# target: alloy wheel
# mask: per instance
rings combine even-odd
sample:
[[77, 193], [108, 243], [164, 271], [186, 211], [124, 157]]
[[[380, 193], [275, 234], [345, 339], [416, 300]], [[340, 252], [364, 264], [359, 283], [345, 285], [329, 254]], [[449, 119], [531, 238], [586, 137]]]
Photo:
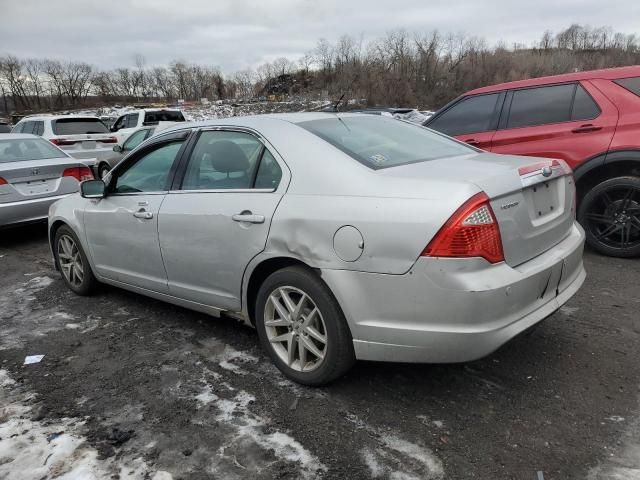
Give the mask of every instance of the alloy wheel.
[[84, 277], [84, 271], [82, 258], [78, 247], [74, 239], [68, 235], [63, 235], [59, 238], [57, 250], [58, 262], [61, 270], [66, 280], [72, 285], [78, 287], [82, 284]]
[[634, 186], [623, 185], [619, 186], [613, 186], [601, 192], [595, 200], [591, 208], [585, 216], [587, 225], [596, 240], [611, 248], [627, 249], [640, 245], [640, 189]]
[[308, 372], [316, 369], [322, 364], [325, 358], [327, 349], [327, 331], [322, 314], [310, 296], [298, 288], [287, 286], [283, 286], [274, 290], [269, 296], [265, 305], [264, 324], [268, 340], [281, 360], [292, 369], [301, 372]]

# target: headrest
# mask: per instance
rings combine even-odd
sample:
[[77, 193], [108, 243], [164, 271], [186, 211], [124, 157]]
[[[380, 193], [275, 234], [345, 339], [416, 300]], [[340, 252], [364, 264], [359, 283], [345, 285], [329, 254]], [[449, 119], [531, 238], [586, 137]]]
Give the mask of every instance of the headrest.
[[211, 164], [216, 171], [227, 173], [243, 171], [248, 171], [250, 167], [249, 161], [246, 155], [240, 147], [234, 142], [227, 140], [220, 140], [209, 145], [206, 151], [210, 158]]

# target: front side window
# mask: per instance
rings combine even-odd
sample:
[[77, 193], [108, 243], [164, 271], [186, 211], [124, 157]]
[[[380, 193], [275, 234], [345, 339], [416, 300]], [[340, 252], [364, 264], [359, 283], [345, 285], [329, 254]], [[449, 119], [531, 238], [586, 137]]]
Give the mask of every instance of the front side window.
[[55, 158], [62, 158], [67, 157], [67, 155], [47, 141], [39, 138], [26, 138], [22, 139], [18, 139], [4, 140], [0, 139], [0, 163], [4, 163]]
[[491, 130], [491, 123], [499, 95], [499, 93], [466, 97], [435, 118], [428, 126], [433, 129], [451, 136], [473, 133], [478, 133]]
[[115, 123], [113, 129], [117, 131], [117, 130], [125, 128], [127, 121], [127, 116], [121, 116]]
[[134, 113], [136, 114], [128, 114], [126, 118], [126, 128], [133, 128], [137, 127], [138, 123], [139, 113]]
[[576, 84], [559, 85], [518, 90], [514, 91], [506, 128], [513, 128], [535, 126], [570, 121], [572, 113], [572, 101]]
[[125, 170], [122, 173], [118, 172], [113, 189], [114, 193], [158, 192], [167, 190], [169, 177], [172, 166], [184, 141], [176, 141], [171, 143], [165, 144], [151, 151], [145, 153]]
[[253, 189], [254, 173], [263, 152], [263, 145], [257, 138], [250, 134], [230, 131], [206, 131], [201, 133], [190, 157], [182, 185], [183, 190]]
[[139, 130], [131, 135], [125, 142], [123, 145], [123, 151], [131, 151], [139, 145], [144, 141], [147, 135], [147, 130]]
[[383, 116], [354, 115], [352, 116], [333, 116], [324, 119], [301, 122], [298, 125], [319, 137], [369, 168], [378, 169], [455, 156], [472, 154], [478, 151], [461, 143], [417, 125]]

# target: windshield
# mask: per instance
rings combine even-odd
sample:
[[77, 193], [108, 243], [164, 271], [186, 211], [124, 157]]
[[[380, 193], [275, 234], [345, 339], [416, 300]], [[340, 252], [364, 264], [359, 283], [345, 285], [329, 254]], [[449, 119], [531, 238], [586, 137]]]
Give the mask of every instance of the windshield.
[[476, 150], [420, 126], [381, 116], [363, 116], [334, 117], [329, 118], [298, 123], [298, 125], [321, 138], [371, 169], [379, 169], [447, 157], [470, 154]]
[[60, 150], [43, 139], [35, 138], [27, 138], [25, 139], [10, 139], [8, 140], [0, 139], [0, 163], [4, 163], [55, 158], [63, 158], [68, 156]]
[[86, 134], [109, 133], [108, 129], [99, 118], [64, 118], [52, 122], [52, 126], [54, 134], [59, 135], [71, 135]]

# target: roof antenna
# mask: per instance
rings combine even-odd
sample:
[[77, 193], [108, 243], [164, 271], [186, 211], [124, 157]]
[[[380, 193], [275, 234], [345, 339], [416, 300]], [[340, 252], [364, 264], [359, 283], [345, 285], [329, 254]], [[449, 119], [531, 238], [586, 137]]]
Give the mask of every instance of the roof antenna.
[[339, 105], [343, 100], [345, 96], [345, 93], [343, 93], [339, 99], [334, 103], [333, 107], [333, 111], [337, 113], [338, 111], [339, 113], [338, 107]]

